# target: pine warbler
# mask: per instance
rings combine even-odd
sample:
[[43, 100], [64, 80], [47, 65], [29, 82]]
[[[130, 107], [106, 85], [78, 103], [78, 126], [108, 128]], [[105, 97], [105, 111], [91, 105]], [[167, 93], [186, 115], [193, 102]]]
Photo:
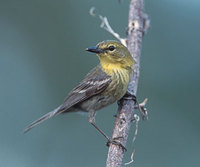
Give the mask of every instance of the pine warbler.
[[92, 52], [96, 53], [100, 61], [100, 64], [90, 71], [90, 73], [81, 81], [79, 85], [72, 90], [68, 95], [63, 104], [59, 106], [59, 107], [43, 116], [29, 125], [24, 131], [25, 132], [29, 131], [32, 128], [44, 121], [61, 113], [76, 112], [78, 111], [89, 112], [89, 116], [88, 118], [89, 122], [109, 140], [109, 138], [96, 126], [95, 121], [95, 112], [100, 109], [113, 103], [117, 101], [125, 95], [130, 79], [130, 77], [133, 71], [133, 67], [134, 61], [128, 50], [125, 46], [118, 42], [114, 41], [103, 41], [98, 44], [94, 47], [87, 48], [86, 51]]

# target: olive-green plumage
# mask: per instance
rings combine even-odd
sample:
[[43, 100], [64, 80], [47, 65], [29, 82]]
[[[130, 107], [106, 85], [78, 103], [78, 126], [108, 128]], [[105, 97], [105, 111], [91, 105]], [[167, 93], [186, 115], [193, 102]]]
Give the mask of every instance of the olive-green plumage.
[[79, 85], [72, 90], [67, 97], [62, 105], [35, 121], [26, 128], [25, 132], [29, 131], [32, 128], [45, 120], [46, 120], [61, 113], [73, 112], [80, 111], [86, 112], [90, 112], [89, 121], [94, 124], [94, 116], [96, 111], [115, 102], [124, 96], [126, 92], [130, 79], [130, 77], [133, 71], [133, 67], [134, 61], [128, 50], [125, 46], [118, 42], [114, 41], [104, 41], [100, 43], [95, 47], [88, 48], [85, 50], [96, 53], [101, 63], [96, 67], [81, 81]]

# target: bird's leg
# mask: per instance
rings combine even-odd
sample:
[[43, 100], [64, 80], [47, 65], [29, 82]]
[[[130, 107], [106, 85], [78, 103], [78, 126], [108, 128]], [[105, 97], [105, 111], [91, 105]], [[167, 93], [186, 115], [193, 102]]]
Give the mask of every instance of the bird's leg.
[[92, 112], [90, 112], [89, 114], [88, 121], [101, 133], [107, 140], [111, 140], [110, 139], [101, 129], [99, 129], [95, 123], [95, 113], [97, 112], [94, 111]]
[[100, 128], [99, 129], [95, 123], [95, 113], [97, 112], [93, 111], [89, 113], [88, 121], [103, 135], [108, 141], [106, 145], [109, 146], [110, 146], [110, 143], [121, 146], [123, 149], [123, 150], [127, 150], [120, 142], [116, 141], [115, 140], [119, 138], [121, 137], [119, 137], [112, 139], [110, 139]]

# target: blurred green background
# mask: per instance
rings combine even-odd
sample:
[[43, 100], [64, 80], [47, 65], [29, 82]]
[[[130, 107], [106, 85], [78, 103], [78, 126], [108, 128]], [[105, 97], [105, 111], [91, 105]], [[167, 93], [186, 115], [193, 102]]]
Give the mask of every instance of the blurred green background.
[[[84, 51], [85, 47], [93, 46], [102, 40], [113, 39], [111, 35], [99, 27], [100, 20], [90, 16], [88, 11], [92, 6], [96, 6], [96, 12], [107, 17], [114, 30], [124, 37], [127, 21], [129, 1], [125, 0], [120, 4], [115, 0], [109, 1], [105, 0], [99, 1], [93, 0], [0, 0], [0, 167], [56, 167], [100, 167], [105, 166], [108, 149], [105, 145], [105, 140], [87, 121], [87, 116], [72, 113], [60, 116], [47, 121], [25, 135], [21, 132], [30, 122], [58, 106], [69, 92], [85, 75], [88, 71], [98, 63], [97, 56]], [[140, 121], [139, 130], [135, 146], [136, 152], [134, 157], [135, 162], [129, 166], [142, 167], [178, 167], [199, 166], [200, 150], [200, 111], [198, 106], [200, 89], [200, 53], [199, 49], [200, 29], [200, 0], [146, 0], [145, 8], [151, 19], [151, 28], [143, 40], [140, 82], [137, 96], [141, 102], [147, 96], [148, 100], [149, 121]], [[96, 119], [98, 125], [111, 137], [114, 121], [113, 115], [117, 112], [117, 105], [115, 104], [98, 112]], [[130, 161], [131, 146], [134, 129], [133, 125], [127, 146], [128, 150], [125, 154], [124, 162]]]

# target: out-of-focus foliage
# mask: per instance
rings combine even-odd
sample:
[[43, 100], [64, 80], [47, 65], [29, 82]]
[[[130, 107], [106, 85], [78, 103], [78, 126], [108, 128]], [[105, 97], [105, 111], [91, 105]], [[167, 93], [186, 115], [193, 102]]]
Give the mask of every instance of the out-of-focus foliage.
[[[88, 71], [98, 63], [97, 57], [84, 51], [86, 47], [93, 46], [98, 42], [108, 39], [113, 39], [111, 35], [99, 28], [100, 20], [91, 17], [88, 13], [90, 7], [95, 6], [97, 13], [107, 16], [114, 30], [125, 36], [129, 1], [123, 1], [120, 5], [117, 1], [65, 0], [50, 1], [46, 0], [0, 0], [0, 149], [0, 166], [9, 167], [32, 167], [39, 166], [46, 167], [65, 166], [100, 167], [104, 166], [107, 154], [106, 140], [87, 122], [87, 117], [76, 114], [63, 115], [48, 121], [35, 128], [26, 135], [22, 134], [23, 128], [29, 123], [35, 119], [58, 106], [63, 100], [67, 94], [83, 77]], [[200, 1], [196, 0], [146, 0], [146, 11], [151, 19], [151, 28], [143, 41], [140, 82], [139, 84], [138, 97], [141, 101], [146, 97], [148, 98], [149, 121], [140, 121], [139, 132], [135, 145], [136, 152], [134, 166], [165, 167], [182, 167], [195, 166], [199, 165], [200, 145], [200, 125], [199, 121], [200, 115], [198, 103], [200, 88], [199, 66], [200, 58], [199, 44], [200, 32]], [[98, 112], [96, 119], [97, 123], [107, 134], [111, 135], [114, 121], [113, 116], [116, 112], [117, 104]], [[125, 155], [125, 161], [129, 161], [131, 150], [131, 140], [133, 136], [134, 126], [127, 145], [128, 151]]]

